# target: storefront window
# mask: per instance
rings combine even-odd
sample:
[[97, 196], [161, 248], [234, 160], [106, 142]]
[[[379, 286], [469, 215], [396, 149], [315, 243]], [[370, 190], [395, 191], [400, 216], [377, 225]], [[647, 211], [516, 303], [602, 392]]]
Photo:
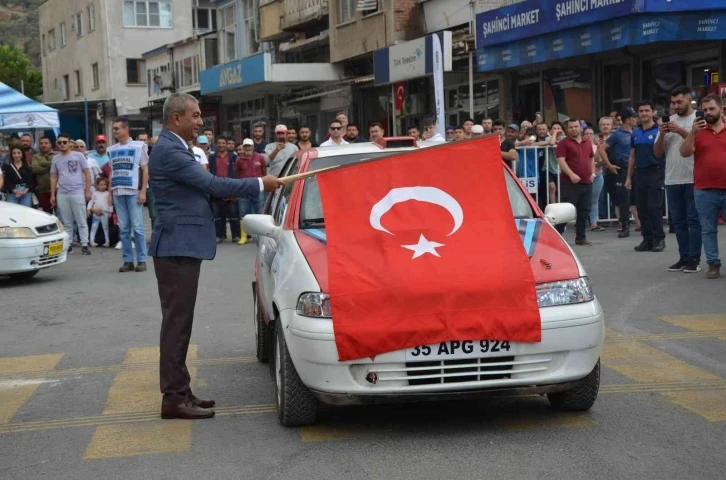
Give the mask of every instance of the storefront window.
[[632, 106], [631, 75], [630, 64], [618, 64], [616, 65], [607, 65], [604, 67], [603, 96], [603, 114], [608, 114], [614, 110], [619, 112], [626, 107]]
[[[485, 118], [489, 117], [495, 120], [499, 118], [500, 113], [499, 104], [499, 80], [481, 80], [475, 82], [473, 86], [474, 100], [474, 116], [473, 120], [478, 124]], [[454, 126], [462, 123], [471, 116], [469, 108], [469, 84], [448, 89], [446, 96], [447, 102], [446, 106], [447, 110], [447, 124]]]

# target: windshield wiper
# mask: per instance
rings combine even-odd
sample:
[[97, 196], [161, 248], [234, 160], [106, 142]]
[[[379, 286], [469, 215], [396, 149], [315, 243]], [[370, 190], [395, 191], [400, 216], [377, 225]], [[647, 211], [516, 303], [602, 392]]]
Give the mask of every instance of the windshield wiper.
[[302, 219], [301, 223], [303, 226], [316, 225], [324, 225], [324, 218], [307, 218], [303, 220]]

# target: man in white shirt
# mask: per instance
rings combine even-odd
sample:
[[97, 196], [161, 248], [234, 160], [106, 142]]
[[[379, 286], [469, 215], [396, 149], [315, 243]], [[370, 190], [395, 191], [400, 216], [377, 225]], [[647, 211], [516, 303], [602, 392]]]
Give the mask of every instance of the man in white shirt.
[[208, 149], [209, 151], [209, 141], [208, 137], [204, 135], [197, 136], [196, 146], [192, 146], [192, 151], [195, 158], [197, 162], [201, 165], [209, 172]]
[[337, 145], [346, 145], [349, 143], [343, 139], [343, 135], [344, 129], [343, 125], [341, 121], [335, 118], [330, 124], [329, 128], [329, 132], [330, 138], [324, 142], [319, 146], [323, 147]]
[[656, 156], [666, 156], [665, 175], [665, 185], [669, 215], [673, 222], [680, 255], [679, 261], [667, 269], [674, 272], [696, 273], [701, 270], [700, 259], [702, 246], [701, 227], [698, 213], [695, 206], [694, 191], [694, 159], [692, 155], [684, 158], [680, 154], [680, 147], [690, 131], [695, 120], [695, 113], [691, 105], [691, 93], [689, 87], [681, 86], [671, 91], [671, 110], [675, 113], [661, 125], [653, 149]]
[[298, 147], [291, 143], [287, 142], [286, 138], [287, 134], [287, 126], [280, 124], [275, 127], [276, 142], [270, 143], [265, 147], [264, 152], [268, 175], [278, 176], [286, 162], [294, 153], [298, 151]]

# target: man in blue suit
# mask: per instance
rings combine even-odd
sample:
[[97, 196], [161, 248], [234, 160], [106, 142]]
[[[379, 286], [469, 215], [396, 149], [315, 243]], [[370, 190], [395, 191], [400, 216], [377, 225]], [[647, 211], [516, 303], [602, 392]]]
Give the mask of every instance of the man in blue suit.
[[273, 192], [282, 184], [278, 178], [270, 176], [259, 178], [231, 179], [214, 176], [199, 165], [186, 143], [195, 139], [203, 124], [198, 101], [188, 94], [174, 93], [164, 102], [163, 113], [164, 129], [160, 134], [149, 159], [149, 174], [156, 201], [157, 216], [153, 229], [149, 253], [153, 257], [162, 311], [162, 321], [160, 341], [160, 384], [163, 395], [161, 418], [200, 419], [214, 417], [214, 400], [202, 400], [194, 396], [190, 388], [190, 377], [185, 363], [191, 334], [201, 264], [202, 260], [212, 260], [216, 254], [215, 226], [208, 198], [255, 197], [262, 191]]

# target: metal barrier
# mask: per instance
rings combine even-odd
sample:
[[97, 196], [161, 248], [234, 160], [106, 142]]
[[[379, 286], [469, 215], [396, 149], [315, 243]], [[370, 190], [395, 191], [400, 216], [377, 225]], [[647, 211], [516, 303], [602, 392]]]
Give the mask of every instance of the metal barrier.
[[[561, 201], [560, 175], [560, 169], [556, 159], [554, 146], [524, 146], [516, 148], [518, 159], [513, 162], [512, 169], [527, 190], [535, 199], [542, 209], [551, 203], [557, 203]], [[618, 218], [615, 214], [615, 207], [604, 184], [599, 199], [598, 222], [617, 222]], [[667, 199], [664, 199], [664, 218], [668, 220], [668, 212]], [[604, 168], [603, 175], [603, 182], [606, 172]]]

